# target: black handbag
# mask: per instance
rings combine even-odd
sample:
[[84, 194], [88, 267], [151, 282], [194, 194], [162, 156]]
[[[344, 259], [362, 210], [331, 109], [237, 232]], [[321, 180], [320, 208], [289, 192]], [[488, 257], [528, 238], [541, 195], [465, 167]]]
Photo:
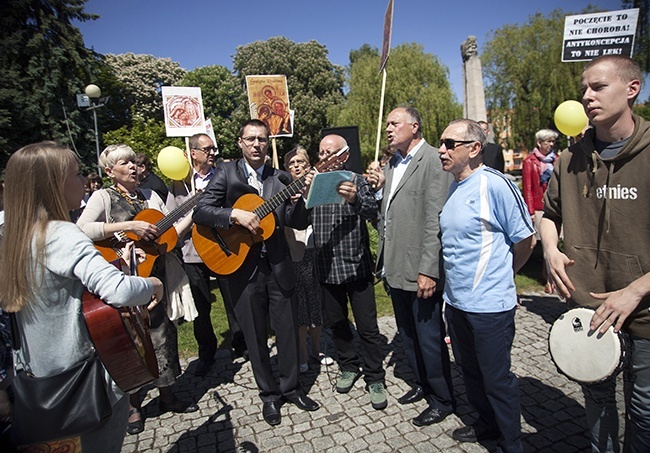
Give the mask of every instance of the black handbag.
[[104, 376], [104, 369], [98, 356], [94, 354], [86, 360], [56, 375], [38, 378], [25, 371], [21, 371], [11, 380], [8, 390], [13, 401], [13, 413], [11, 431], [12, 442], [16, 445], [25, 445], [74, 437], [89, 431], [100, 428], [106, 423], [112, 414], [112, 409]]

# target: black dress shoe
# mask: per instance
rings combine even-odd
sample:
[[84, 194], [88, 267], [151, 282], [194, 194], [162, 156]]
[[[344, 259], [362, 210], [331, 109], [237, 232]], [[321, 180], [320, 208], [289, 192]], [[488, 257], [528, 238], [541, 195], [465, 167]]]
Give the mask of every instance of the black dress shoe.
[[405, 405], [406, 404], [411, 404], [419, 401], [424, 398], [424, 393], [423, 389], [419, 386], [417, 386], [408, 391], [408, 392], [399, 398], [398, 399], [398, 403]]
[[314, 411], [319, 409], [320, 405], [306, 395], [299, 395], [297, 396], [285, 397], [287, 401], [288, 401], [296, 406], [300, 409], [306, 411]]
[[456, 440], [463, 442], [476, 442], [484, 440], [493, 440], [499, 438], [499, 433], [489, 430], [481, 430], [472, 425], [470, 425], [454, 430], [452, 433], [452, 437]]
[[207, 375], [207, 374], [211, 368], [215, 363], [215, 359], [213, 358], [210, 360], [205, 361], [200, 359], [194, 371], [194, 375], [202, 377], [203, 376]]
[[280, 424], [281, 420], [281, 415], [280, 411], [281, 403], [278, 401], [272, 401], [270, 402], [264, 402], [263, 405], [262, 414], [264, 419], [269, 425], [274, 426]]
[[169, 404], [159, 401], [159, 410], [162, 412], [187, 413], [191, 413], [200, 410], [197, 404], [185, 402], [179, 399], [174, 399], [173, 403]]
[[444, 420], [452, 412], [448, 411], [442, 411], [434, 407], [429, 407], [411, 421], [414, 425], [419, 427], [426, 426], [438, 423]]
[[232, 360], [234, 360], [238, 358], [243, 358], [244, 362], [249, 360], [249, 354], [247, 349], [241, 349], [231, 348], [230, 351]]

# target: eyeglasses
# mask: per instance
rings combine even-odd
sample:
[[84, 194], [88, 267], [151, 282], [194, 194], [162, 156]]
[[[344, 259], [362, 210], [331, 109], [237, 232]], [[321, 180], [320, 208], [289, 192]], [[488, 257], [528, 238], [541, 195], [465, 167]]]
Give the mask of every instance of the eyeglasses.
[[288, 164], [289, 167], [303, 166], [308, 163], [304, 160], [296, 160], [289, 163]]
[[207, 154], [215, 154], [218, 152], [218, 148], [214, 146], [208, 146], [200, 148], [196, 148], [194, 149], [199, 150]]
[[241, 137], [241, 140], [245, 142], [249, 146], [254, 144], [256, 140], [261, 144], [265, 144], [269, 141], [268, 137]]
[[461, 144], [467, 144], [472, 143], [477, 141], [475, 140], [463, 140], [445, 139], [441, 139], [439, 143], [440, 148], [444, 145], [446, 149], [451, 150], [455, 149], [457, 147]]

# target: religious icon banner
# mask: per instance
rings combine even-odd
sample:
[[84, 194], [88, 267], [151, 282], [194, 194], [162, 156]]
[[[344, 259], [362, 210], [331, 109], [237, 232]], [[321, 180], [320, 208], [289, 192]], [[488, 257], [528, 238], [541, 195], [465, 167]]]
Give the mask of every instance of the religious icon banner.
[[250, 114], [252, 119], [258, 119], [264, 122], [269, 127], [270, 137], [289, 137], [293, 136], [293, 116], [290, 108], [286, 76], [284, 75], [253, 75], [251, 76], [246, 76], [246, 80]]
[[162, 93], [165, 125], [166, 129], [166, 135], [169, 137], [189, 137], [197, 133], [206, 133], [206, 128], [201, 93], [201, 89], [197, 87], [162, 87]]

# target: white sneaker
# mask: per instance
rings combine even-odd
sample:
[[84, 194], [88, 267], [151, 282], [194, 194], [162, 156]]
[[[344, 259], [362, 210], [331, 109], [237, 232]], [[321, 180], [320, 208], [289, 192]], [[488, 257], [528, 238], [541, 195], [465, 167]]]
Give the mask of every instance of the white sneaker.
[[319, 353], [319, 357], [318, 355], [321, 364], [323, 365], [327, 365], [328, 366], [333, 364], [334, 362], [334, 360], [330, 357], [326, 355], [323, 353]]

